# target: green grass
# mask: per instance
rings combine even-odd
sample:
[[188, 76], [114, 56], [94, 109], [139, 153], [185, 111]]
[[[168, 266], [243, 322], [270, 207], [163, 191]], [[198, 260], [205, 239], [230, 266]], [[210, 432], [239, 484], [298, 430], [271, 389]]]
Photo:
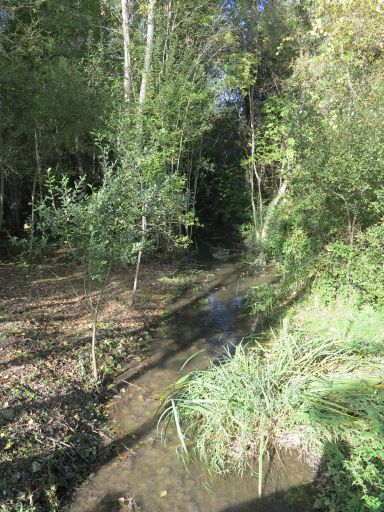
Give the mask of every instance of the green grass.
[[[257, 344], [238, 347], [234, 357], [224, 354], [219, 364], [211, 364], [207, 370], [193, 372], [180, 379], [165, 398], [164, 409], [160, 422], [165, 430], [169, 422], [175, 422], [185, 457], [196, 457], [204, 462], [212, 474], [220, 476], [232, 471], [242, 472], [251, 466], [258, 466], [261, 483], [262, 461], [273, 450], [293, 450], [308, 459], [320, 461], [326, 445], [332, 444], [337, 446], [341, 443], [354, 447], [365, 432], [370, 432], [377, 439], [384, 424], [384, 360], [379, 341], [380, 335], [372, 336], [376, 343], [369, 344], [364, 333], [366, 325], [371, 325], [371, 332], [381, 324], [375, 314], [362, 311], [348, 325], [347, 332], [342, 325], [336, 332], [332, 331], [331, 310], [324, 314], [323, 322], [317, 318], [311, 325], [309, 309], [301, 322], [296, 318], [289, 330], [286, 326], [276, 335], [272, 335], [268, 347]], [[364, 331], [360, 332], [359, 325], [363, 326]], [[363, 494], [362, 485], [357, 483]], [[376, 494], [371, 489], [368, 494]]]
[[352, 300], [345, 300], [330, 307], [320, 306], [317, 300], [308, 302], [297, 310], [296, 314], [298, 318], [297, 322], [307, 331], [317, 336], [324, 336], [332, 338], [348, 345], [357, 352], [364, 353], [371, 353], [384, 354], [384, 311], [367, 304], [357, 309]]

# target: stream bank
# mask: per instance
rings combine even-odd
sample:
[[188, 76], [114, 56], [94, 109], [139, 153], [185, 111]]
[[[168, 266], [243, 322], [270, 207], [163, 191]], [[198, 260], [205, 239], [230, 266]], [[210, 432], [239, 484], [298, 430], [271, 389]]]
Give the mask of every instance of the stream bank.
[[[178, 439], [175, 433], [170, 431], [166, 446], [159, 441], [156, 425], [156, 416], [160, 403], [160, 398], [166, 388], [179, 378], [182, 373], [197, 368], [205, 368], [210, 360], [218, 357], [225, 346], [232, 352], [236, 343], [251, 332], [250, 317], [242, 311], [243, 298], [248, 289], [262, 284], [271, 279], [271, 275], [266, 274], [253, 278], [246, 277], [240, 264], [223, 263], [212, 266], [213, 278], [208, 289], [197, 292], [187, 292], [170, 307], [156, 334], [153, 346], [157, 347], [150, 357], [131, 366], [119, 376], [117, 385], [120, 392], [107, 404], [109, 415], [109, 427], [115, 434], [110, 458], [76, 491], [70, 512], [106, 512], [120, 509], [126, 496], [133, 496], [143, 512], [172, 511], [187, 512], [262, 511], [267, 506], [270, 511], [281, 511], [284, 503], [284, 511], [304, 510], [302, 501], [299, 509], [297, 495], [305, 496], [312, 477], [311, 472], [293, 457], [284, 457], [284, 462], [277, 455], [266, 470], [263, 499], [258, 498], [257, 481], [252, 475], [241, 478], [235, 475], [221, 482], [212, 482], [199, 465], [192, 465], [187, 468], [176, 454]], [[193, 356], [190, 362], [180, 371], [186, 361]]]
[[202, 291], [208, 288], [213, 276], [209, 269], [196, 267], [183, 260], [173, 263], [165, 263], [161, 260], [144, 262], [135, 309], [129, 306], [134, 269], [117, 269], [111, 276], [102, 305], [98, 330], [97, 354], [102, 384], [96, 388], [93, 383], [90, 362], [90, 314], [84, 294], [84, 283], [80, 272], [59, 255], [43, 264], [32, 265], [15, 262], [0, 262], [0, 347], [1, 351], [0, 372], [0, 507], [2, 511], [27, 510], [51, 512], [61, 510], [75, 488], [104, 460], [108, 460], [113, 434], [106, 425], [108, 401], [116, 394], [115, 379], [129, 364], [137, 365], [153, 351], [162, 322], [170, 305], [183, 297], [187, 290]]

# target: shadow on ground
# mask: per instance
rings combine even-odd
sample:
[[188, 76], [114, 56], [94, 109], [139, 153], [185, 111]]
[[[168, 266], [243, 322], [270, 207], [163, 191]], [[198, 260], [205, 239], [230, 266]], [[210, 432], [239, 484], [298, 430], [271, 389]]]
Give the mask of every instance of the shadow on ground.
[[[35, 446], [34, 455], [21, 455], [17, 459], [0, 464], [0, 489], [8, 491], [11, 487], [23, 492], [28, 491], [31, 480], [31, 472], [34, 480], [34, 488], [41, 489], [54, 485], [58, 485], [58, 495], [68, 501], [76, 486], [81, 484], [96, 467], [100, 468], [135, 447], [154, 426], [154, 419], [143, 422], [139, 427], [106, 445], [102, 432], [97, 426], [97, 417], [92, 414], [92, 407], [96, 401], [100, 404], [105, 403], [111, 395], [110, 391], [88, 392], [76, 389], [72, 397], [68, 394], [62, 394], [37, 401], [32, 400], [13, 410], [14, 417], [40, 410], [46, 415], [46, 423], [41, 431], [37, 432], [26, 425], [25, 443]], [[133, 366], [119, 376], [120, 380], [112, 391], [117, 392], [127, 379], [133, 384], [138, 378], [153, 368], [160, 368], [167, 365], [171, 359], [201, 338], [207, 335], [208, 325], [202, 321], [200, 309], [195, 307], [207, 296], [207, 290], [191, 295], [186, 288], [180, 295], [176, 304], [170, 308], [170, 313], [160, 319], [146, 325], [146, 329], [155, 329], [160, 322], [167, 322], [168, 328], [167, 334], [172, 341], [167, 347], [157, 350], [153, 349], [145, 365]], [[299, 512], [311, 511], [315, 502], [312, 486], [303, 485], [288, 490], [226, 508], [219, 512]], [[68, 439], [56, 442], [50, 434], [50, 411], [54, 408], [59, 408], [68, 423]], [[111, 512], [120, 510], [119, 495], [114, 495], [107, 492], [94, 508], [94, 512]], [[218, 287], [230, 279], [232, 270], [222, 275], [214, 284]], [[50, 510], [48, 500], [36, 493], [37, 498], [46, 507], [42, 510]], [[192, 328], [187, 331], [179, 332], [180, 320]], [[49, 351], [32, 354], [36, 358], [49, 356]], [[319, 472], [314, 481], [323, 483], [323, 479]], [[23, 364], [23, 355], [12, 363]], [[7, 440], [2, 438], [0, 448], [5, 448]], [[66, 351], [66, 346], [58, 347], [59, 351]], [[324, 455], [328, 456], [328, 447], [324, 447]], [[78, 344], [86, 343], [87, 339], [80, 339]], [[0, 412], [0, 419], [4, 414], [4, 407]], [[9, 422], [5, 418], [4, 425]]]
[[[30, 375], [35, 374], [38, 382], [55, 374], [57, 364], [62, 364], [60, 357], [64, 357], [73, 351], [70, 343], [71, 333], [52, 328], [48, 330], [44, 320], [36, 315], [34, 303], [33, 291], [25, 288], [25, 297], [21, 300], [24, 288], [17, 288], [16, 280], [11, 289], [6, 305], [18, 314], [28, 313], [37, 324], [23, 331], [23, 338], [17, 330], [18, 340], [12, 344], [17, 355], [0, 364], [19, 384], [7, 383], [7, 389], [12, 389], [12, 393], [19, 393], [16, 402], [9, 405], [0, 390], [0, 425], [1, 429], [0, 448], [4, 455], [0, 463], [0, 490], [2, 502], [18, 494], [33, 492], [33, 501], [47, 511], [52, 507], [44, 491], [55, 485], [59, 499], [68, 500], [75, 487], [81, 484], [96, 467], [106, 464], [132, 445], [132, 435], [139, 439], [153, 426], [153, 421], [145, 422], [134, 432], [110, 444], [99, 425], [102, 420], [101, 408], [113, 394], [119, 391], [120, 384], [110, 389], [84, 390], [81, 382], [73, 382], [72, 388], [61, 387], [59, 382], [47, 390], [34, 389], [22, 380], [26, 367]], [[206, 291], [191, 295], [186, 287], [178, 297], [177, 305], [171, 306], [169, 314], [146, 324], [145, 329], [156, 329], [160, 321], [165, 321], [172, 327], [174, 317], [192, 308], [206, 295]], [[166, 364], [168, 360], [195, 340], [193, 336], [189, 339], [178, 339], [177, 333], [171, 333], [176, 342], [165, 352], [146, 365], [134, 370], [128, 379], [133, 383], [141, 375], [155, 366]], [[83, 337], [75, 340], [76, 348], [83, 347], [89, 344], [89, 337]], [[76, 305], [74, 301], [59, 297], [57, 304], [62, 300], [64, 305]], [[56, 434], [57, 426], [55, 422], [60, 420], [62, 430], [59, 438]], [[48, 346], [41, 342], [45, 335], [53, 342]], [[10, 315], [6, 321], [19, 321], [21, 317]], [[46, 292], [47, 299], [53, 292], [56, 300], [55, 289], [48, 288]], [[229, 276], [224, 275], [214, 284], [219, 285]], [[71, 318], [71, 323], [77, 320], [77, 311]], [[52, 302], [47, 300], [43, 306], [51, 307]], [[199, 325], [199, 337], [205, 328]], [[139, 332], [133, 330], [128, 333], [133, 336]], [[16, 426], [21, 435], [15, 436]], [[155, 346], [151, 352], [156, 353]], [[41, 374], [41, 367], [45, 373]]]

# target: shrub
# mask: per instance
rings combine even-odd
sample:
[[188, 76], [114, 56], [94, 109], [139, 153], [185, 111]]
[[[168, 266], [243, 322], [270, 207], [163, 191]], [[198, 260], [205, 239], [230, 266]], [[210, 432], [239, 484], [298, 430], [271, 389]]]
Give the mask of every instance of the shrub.
[[380, 223], [371, 227], [364, 232], [357, 234], [355, 244], [350, 244], [340, 241], [329, 244], [321, 258], [318, 270], [318, 277], [315, 284], [317, 291], [326, 300], [333, 300], [338, 296], [345, 296], [354, 295], [360, 304], [367, 303], [375, 304], [380, 306], [384, 306], [384, 290], [382, 284], [384, 280], [384, 262], [383, 258], [384, 244], [384, 223]]

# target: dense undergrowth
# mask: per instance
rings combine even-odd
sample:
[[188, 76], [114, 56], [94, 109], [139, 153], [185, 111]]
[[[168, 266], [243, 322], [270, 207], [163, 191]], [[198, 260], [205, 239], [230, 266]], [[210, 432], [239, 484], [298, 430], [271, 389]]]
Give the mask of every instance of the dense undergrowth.
[[261, 488], [265, 459], [275, 451], [291, 450], [311, 463], [317, 470], [315, 478], [316, 507], [329, 512], [380, 512], [384, 510], [384, 376], [383, 223], [379, 221], [356, 232], [352, 241], [342, 232], [328, 241], [322, 232], [308, 233], [304, 227], [297, 226], [281, 237], [282, 226], [277, 217], [285, 214], [283, 206], [276, 216], [276, 222], [261, 255], [249, 250], [248, 258], [257, 263], [262, 259], [275, 262], [277, 279], [272, 283], [250, 290], [248, 303], [251, 316], [267, 319], [272, 328], [267, 329], [245, 346], [239, 345], [233, 358], [225, 353], [219, 364], [215, 361], [207, 370], [191, 373], [176, 383], [165, 400], [164, 423], [173, 420], [178, 431], [184, 456], [203, 460], [214, 476], [222, 476], [232, 471], [242, 472], [253, 466], [259, 474], [259, 484]]
[[[234, 470], [242, 471], [259, 460], [260, 474], [262, 454], [268, 450], [292, 449], [317, 463], [318, 472], [315, 480], [318, 497], [315, 507], [332, 512], [384, 511], [384, 361], [383, 357], [384, 271], [383, 89], [382, 5], [375, 1], [347, 2], [334, 0], [314, 3], [315, 9], [309, 13], [304, 39], [298, 42], [302, 51], [293, 64], [292, 75], [284, 82], [283, 93], [268, 96], [261, 109], [253, 158], [254, 173], [261, 183], [249, 223], [241, 228], [247, 248], [247, 260], [258, 269], [267, 262], [275, 264], [277, 277], [274, 283], [252, 290], [248, 298], [251, 315], [268, 319], [275, 329], [263, 333], [263, 347], [258, 338], [246, 347], [239, 347], [234, 358], [224, 356], [220, 364], [212, 364], [205, 372], [194, 372], [178, 382], [166, 400], [164, 418], [175, 420], [185, 454], [194, 455], [204, 460], [214, 474], [221, 475]], [[263, 201], [262, 193], [269, 192], [270, 180], [277, 175], [279, 179], [273, 201]]]

